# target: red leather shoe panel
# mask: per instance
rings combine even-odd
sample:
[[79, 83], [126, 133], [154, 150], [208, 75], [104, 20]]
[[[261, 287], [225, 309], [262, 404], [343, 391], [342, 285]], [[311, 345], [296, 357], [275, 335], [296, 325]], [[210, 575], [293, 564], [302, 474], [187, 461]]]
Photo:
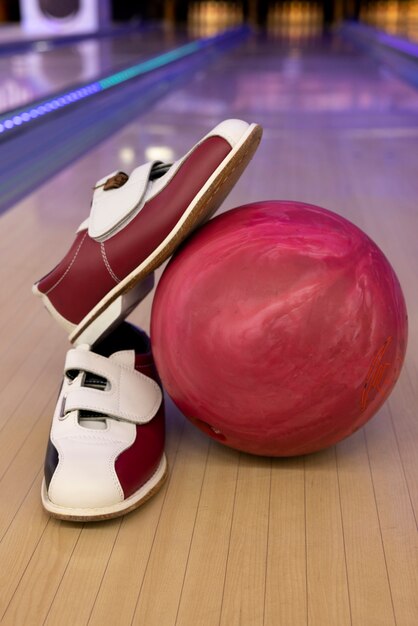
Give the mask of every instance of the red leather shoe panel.
[[135, 359], [135, 368], [143, 374], [154, 380], [161, 388], [161, 382], [151, 353], [145, 354], [138, 354], [137, 352]]
[[44, 277], [38, 282], [37, 286], [40, 291], [45, 294], [54, 287], [63, 276], [70, 266], [74, 258], [78, 253], [80, 246], [81, 247], [86, 236], [87, 231], [83, 230], [77, 234], [75, 239], [69, 250], [62, 260]]
[[164, 404], [162, 404], [157, 414], [149, 423], [135, 426], [137, 432], [135, 441], [132, 446], [122, 453], [117, 459], [115, 463], [115, 469], [126, 499], [134, 493], [151, 478], [157, 469], [164, 451], [165, 437], [165, 427]]
[[226, 140], [219, 137], [211, 137], [197, 147], [180, 168], [166, 188], [146, 204], [139, 214], [121, 231], [106, 242], [106, 249], [109, 261], [116, 274], [121, 278], [127, 275], [152, 253], [174, 227], [196, 195], [211, 175], [232, 149], [230, 145]]
[[[150, 479], [157, 469], [164, 451], [165, 439], [165, 413], [163, 401], [157, 414], [149, 423], [136, 426], [136, 439], [132, 446], [121, 454], [115, 462], [115, 469], [126, 499]], [[160, 385], [159, 378], [151, 354], [136, 354], [135, 366], [138, 371], [154, 380]]]
[[[48, 275], [48, 283], [52, 283], [48, 296], [54, 307], [68, 320], [73, 323], [78, 324], [93, 308], [117, 283], [110, 273], [104, 262], [99, 244], [86, 235], [81, 244], [76, 250], [77, 254], [72, 257], [70, 262], [65, 264], [66, 270], [62, 273], [63, 262], [60, 266], [61, 276], [54, 284]], [[45, 293], [45, 279], [39, 283], [38, 287]], [[65, 255], [67, 260], [69, 255]]]

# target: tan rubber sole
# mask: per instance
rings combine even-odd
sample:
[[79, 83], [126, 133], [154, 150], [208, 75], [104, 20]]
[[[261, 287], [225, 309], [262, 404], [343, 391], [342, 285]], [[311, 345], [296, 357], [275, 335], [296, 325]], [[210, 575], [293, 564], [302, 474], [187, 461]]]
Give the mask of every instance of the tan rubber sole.
[[[218, 167], [205, 186], [202, 193], [184, 214], [183, 218], [154, 252], [132, 272], [108, 293], [78, 325], [71, 333], [69, 338], [72, 343], [79, 343], [81, 335], [96, 322], [108, 307], [118, 298], [122, 297], [132, 289], [169, 258], [184, 239], [188, 236], [199, 226], [203, 224], [212, 217], [238, 180], [256, 151], [262, 136], [262, 128], [256, 124], [252, 124], [248, 129], [247, 134], [242, 143], [235, 147], [222, 163]], [[103, 327], [97, 332], [90, 332], [87, 334], [99, 337], [103, 335]], [[123, 308], [117, 320], [122, 320], [127, 314]]]
[[[76, 513], [69, 513], [70, 509], [65, 509], [61, 512], [58, 507], [54, 505], [48, 498], [45, 482], [42, 483], [42, 502], [44, 510], [52, 517], [63, 521], [80, 522], [92, 522], [103, 521], [123, 516], [141, 506], [157, 493], [162, 487], [166, 481], [169, 473], [167, 464], [165, 461], [165, 467], [161, 477], [155, 485], [141, 497], [137, 500], [129, 504], [130, 499], [135, 499], [135, 494], [128, 499], [126, 508], [104, 512], [100, 509], [95, 510], [91, 509], [88, 514]], [[139, 490], [138, 494], [147, 486], [145, 485]], [[73, 511], [80, 511], [78, 509]]]

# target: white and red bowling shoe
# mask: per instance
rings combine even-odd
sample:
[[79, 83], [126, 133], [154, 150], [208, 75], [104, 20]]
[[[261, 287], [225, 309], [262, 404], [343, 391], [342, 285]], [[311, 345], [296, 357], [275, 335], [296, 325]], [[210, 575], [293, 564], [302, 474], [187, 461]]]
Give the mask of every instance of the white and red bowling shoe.
[[45, 460], [45, 475], [42, 487], [42, 502], [45, 509], [56, 518], [73, 521], [96, 521], [120, 516], [138, 507], [161, 487], [167, 475], [167, 465], [164, 453], [165, 421], [162, 391], [154, 365], [147, 334], [124, 322], [92, 349], [81, 344], [67, 353], [63, 384], [58, 398]]
[[153, 162], [138, 167], [128, 176], [121, 172], [114, 172], [96, 183], [89, 219], [80, 225], [73, 245], [60, 263], [33, 287], [34, 293], [40, 296], [49, 312], [69, 333], [71, 342], [92, 344], [121, 321], [153, 287], [153, 270], [163, 263], [189, 234], [213, 215], [247, 166], [259, 143], [262, 133], [260, 126], [239, 120], [226, 120], [218, 125], [200, 141], [183, 157], [172, 165]]

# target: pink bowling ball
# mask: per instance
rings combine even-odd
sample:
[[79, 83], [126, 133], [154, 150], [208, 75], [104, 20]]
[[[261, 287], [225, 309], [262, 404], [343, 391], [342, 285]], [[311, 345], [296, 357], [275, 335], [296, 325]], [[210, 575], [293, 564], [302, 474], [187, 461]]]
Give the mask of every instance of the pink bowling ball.
[[358, 228], [342, 217], [320, 207], [289, 201], [266, 201], [247, 205], [230, 211], [210, 221], [185, 243], [168, 265], [159, 283], [153, 303], [151, 331], [154, 355], [163, 384], [176, 405], [192, 423], [219, 442], [236, 449], [260, 455], [287, 456], [310, 453], [332, 445], [354, 432], [372, 417], [389, 395], [398, 377], [404, 358], [407, 339], [407, 316], [404, 298], [397, 278], [390, 264], [375, 243]]

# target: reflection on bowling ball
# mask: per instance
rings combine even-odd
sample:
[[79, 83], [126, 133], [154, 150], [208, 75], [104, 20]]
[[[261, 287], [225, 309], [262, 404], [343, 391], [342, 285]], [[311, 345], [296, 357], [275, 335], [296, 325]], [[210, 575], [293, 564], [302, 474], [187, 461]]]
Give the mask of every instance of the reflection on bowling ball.
[[407, 337], [407, 316], [404, 298], [395, 273], [380, 249], [361, 230], [339, 215], [315, 206], [294, 202], [265, 201], [240, 207], [213, 219], [188, 240], [169, 263], [160, 281], [154, 299], [151, 328], [154, 354], [164, 386], [175, 403], [188, 419], [213, 438], [233, 448], [260, 455], [286, 456], [310, 453], [332, 445], [351, 434], [371, 418], [389, 395], [397, 379], [404, 359]]

